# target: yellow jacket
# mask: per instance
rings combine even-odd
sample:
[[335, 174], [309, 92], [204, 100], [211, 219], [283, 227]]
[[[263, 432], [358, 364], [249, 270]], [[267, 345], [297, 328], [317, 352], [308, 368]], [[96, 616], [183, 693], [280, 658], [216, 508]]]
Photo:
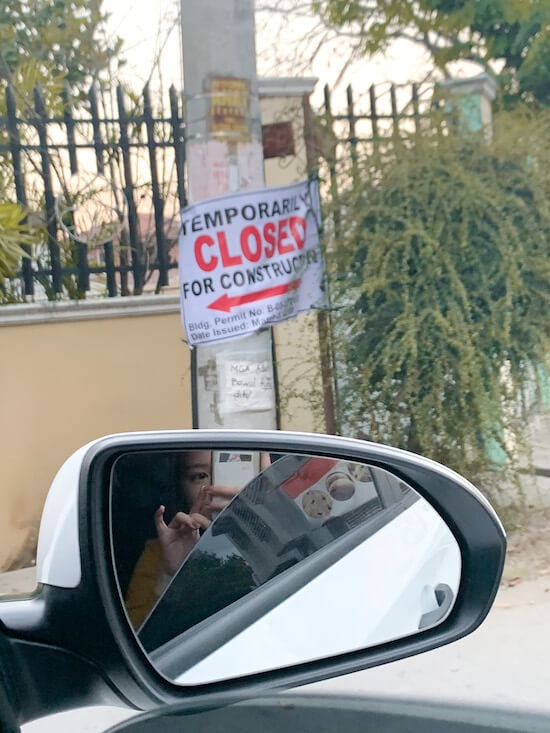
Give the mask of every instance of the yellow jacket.
[[125, 601], [126, 609], [133, 627], [137, 630], [145, 620], [166, 586], [166, 579], [162, 571], [160, 544], [158, 538], [147, 541], [143, 551], [137, 562], [128, 586]]

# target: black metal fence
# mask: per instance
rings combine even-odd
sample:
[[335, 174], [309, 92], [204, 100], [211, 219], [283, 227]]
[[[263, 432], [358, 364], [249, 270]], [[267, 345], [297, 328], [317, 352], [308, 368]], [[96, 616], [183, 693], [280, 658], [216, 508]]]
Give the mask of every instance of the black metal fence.
[[331, 92], [327, 85], [324, 89], [324, 104], [321, 112], [322, 118], [332, 133], [333, 148], [331, 158], [338, 159], [344, 156], [354, 161], [359, 155], [376, 152], [377, 148], [387, 142], [409, 135], [413, 132], [422, 133], [424, 121], [432, 116], [434, 108], [440, 106], [436, 94], [437, 88], [431, 83], [410, 83], [401, 85], [389, 84], [371, 85], [365, 93], [355, 97], [351, 85], [346, 88], [346, 102], [344, 111], [335, 112]]
[[[179, 212], [186, 203], [183, 103], [174, 87], [169, 92], [170, 116], [154, 116], [151, 91], [146, 87], [140, 97], [127, 95], [120, 86], [113, 98], [92, 87], [83, 106], [75, 110], [63, 95], [47, 108], [42, 92], [35, 88], [33, 109], [19, 110], [16, 91], [8, 86], [5, 101], [5, 115], [0, 120], [0, 169], [5, 190], [29, 212], [28, 222], [36, 234], [37, 243], [22, 261], [18, 277], [10, 283], [14, 301], [29, 296], [83, 298], [91, 286], [111, 296], [141, 293], [146, 282], [156, 279], [155, 290], [168, 284], [169, 271], [178, 265], [169, 252], [177, 240]], [[71, 228], [63, 225], [56, 210], [56, 198], [70, 187], [69, 180], [82, 172], [106, 178], [125, 201], [127, 216], [116, 237], [93, 245], [81, 235], [71, 236]]]
[[335, 106], [329, 86], [324, 87], [324, 103], [318, 117], [317, 130], [313, 133], [317, 143], [316, 147], [324, 177], [329, 185], [331, 198], [336, 198], [340, 187], [348, 185], [350, 176], [356, 178], [358, 171], [358, 162], [367, 159], [374, 162], [387, 151], [393, 150], [396, 141], [405, 139], [415, 133], [421, 133], [426, 129], [428, 120], [433, 121], [434, 108], [441, 106], [434, 83], [410, 83], [401, 85], [389, 84], [371, 85], [363, 94], [355, 96], [351, 86], [347, 86], [345, 103]]
[[[169, 271], [177, 267], [176, 247], [180, 210], [186, 203], [185, 162], [185, 128], [182, 96], [172, 87], [169, 92], [169, 116], [154, 116], [151, 91], [146, 87], [141, 96], [129, 95], [119, 86], [112, 95], [91, 87], [84, 104], [72, 109], [66, 94], [46, 104], [40, 89], [35, 89], [33, 109], [19, 110], [16, 91], [7, 87], [4, 116], [0, 118], [0, 177], [9, 196], [23, 205], [36, 232], [36, 244], [22, 261], [19, 275], [9, 283], [11, 300], [34, 298], [83, 298], [90, 290], [110, 296], [140, 294], [145, 287], [158, 291], [169, 282]], [[325, 187], [325, 195], [337, 201], [338, 191], [347, 186], [361, 158], [382, 153], [385, 145], [422, 128], [423, 121], [431, 115], [434, 104], [434, 86], [429, 84], [373, 85], [362, 95], [355, 96], [350, 86], [344, 99], [338, 96], [337, 112], [329, 88], [325, 87], [323, 109], [314, 110], [306, 132], [310, 139], [310, 165], [318, 164]], [[62, 223], [55, 205], [59, 194], [69, 189], [69, 179], [82, 172], [107, 178], [125, 200], [124, 224], [118, 235], [93, 246]]]

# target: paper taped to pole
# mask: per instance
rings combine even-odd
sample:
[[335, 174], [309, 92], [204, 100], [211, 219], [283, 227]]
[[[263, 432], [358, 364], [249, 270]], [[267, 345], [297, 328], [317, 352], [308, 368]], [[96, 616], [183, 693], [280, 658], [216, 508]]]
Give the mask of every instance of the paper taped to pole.
[[300, 183], [282, 187], [239, 192], [199, 202], [182, 210], [179, 250], [179, 268], [182, 317], [189, 345], [211, 344], [242, 337], [266, 327], [288, 320], [308, 311], [328, 307], [323, 285], [325, 269], [319, 238], [320, 212], [318, 185], [317, 181], [305, 181]]

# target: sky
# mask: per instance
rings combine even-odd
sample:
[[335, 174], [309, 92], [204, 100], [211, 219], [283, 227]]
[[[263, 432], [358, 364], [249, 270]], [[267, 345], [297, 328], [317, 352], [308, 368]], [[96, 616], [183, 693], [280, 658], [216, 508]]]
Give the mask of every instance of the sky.
[[158, 66], [157, 59], [160, 53], [163, 83], [181, 88], [183, 75], [181, 64], [180, 39], [177, 24], [177, 3], [172, 0], [157, 0], [153, 3], [149, 0], [103, 0], [103, 10], [109, 14], [108, 33], [123, 38], [124, 46], [123, 53], [128, 62], [122, 71], [123, 79], [139, 86], [146, 82], [152, 69]]
[[[163, 88], [173, 84], [179, 89], [183, 87], [177, 0], [104, 0], [103, 7], [110, 15], [109, 32], [123, 38], [128, 62], [122, 73], [124, 81], [129, 81], [139, 89], [148, 80], [151, 70], [156, 67], [160, 72]], [[285, 23], [284, 19], [256, 12], [257, 71], [259, 76], [313, 76], [319, 79], [315, 95], [320, 102], [323, 86], [328, 83], [332, 88], [338, 78], [349, 42], [343, 40], [324, 47], [314, 60], [300, 45], [310, 26], [307, 20]], [[373, 83], [393, 82], [397, 84], [421, 80], [426, 73], [427, 65], [421, 52], [408, 43], [402, 42], [394, 47], [391, 52], [368, 61], [363, 59], [352, 66], [336, 89], [345, 100], [345, 86], [350, 82], [358, 94]], [[296, 47], [302, 48], [298, 60], [291, 55]], [[151, 83], [156, 83], [159, 78], [157, 73]], [[161, 48], [160, 63], [156, 63]], [[285, 39], [285, 45], [280, 43], [281, 38]], [[274, 44], [274, 37], [279, 43]]]

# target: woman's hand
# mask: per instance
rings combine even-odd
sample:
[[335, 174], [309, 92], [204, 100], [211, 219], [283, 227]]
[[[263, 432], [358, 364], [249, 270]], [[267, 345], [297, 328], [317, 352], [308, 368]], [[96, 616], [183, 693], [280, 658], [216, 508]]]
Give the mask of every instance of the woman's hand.
[[207, 529], [212, 521], [200, 513], [194, 512], [188, 514], [178, 511], [167, 525], [164, 520], [165, 506], [161, 505], [155, 513], [154, 518], [155, 525], [160, 544], [163, 572], [170, 576], [174, 575], [200, 538], [200, 529]]
[[200, 538], [200, 531], [208, 528], [212, 522], [215, 515], [223, 510], [240, 489], [236, 487], [209, 486], [201, 489], [197, 498], [189, 513], [177, 512], [168, 525], [164, 520], [165, 506], [161, 505], [155, 513], [154, 518], [155, 525], [161, 548], [162, 570], [166, 575], [173, 576], [190, 553]]

